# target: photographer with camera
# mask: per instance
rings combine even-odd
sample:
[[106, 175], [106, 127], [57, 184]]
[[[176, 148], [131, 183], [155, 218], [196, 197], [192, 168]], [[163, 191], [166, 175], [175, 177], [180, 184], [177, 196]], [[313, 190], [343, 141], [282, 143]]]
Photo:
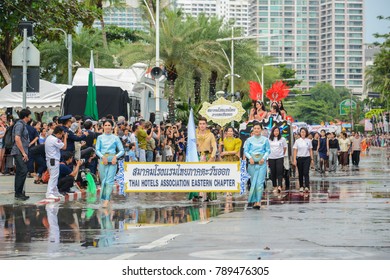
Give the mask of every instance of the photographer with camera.
[[45, 142], [45, 150], [47, 165], [49, 172], [50, 176], [47, 188], [46, 197], [48, 199], [57, 199], [64, 196], [60, 194], [57, 187], [60, 168], [59, 164], [61, 156], [61, 150], [67, 150], [67, 141], [68, 135], [61, 126], [56, 126], [53, 131], [53, 134], [48, 137]]
[[[62, 160], [63, 159], [60, 163], [59, 170], [58, 189], [61, 194], [71, 193], [75, 192], [71, 190], [78, 175], [80, 166], [84, 163], [83, 159], [77, 161], [75, 165], [74, 166], [73, 161], [74, 157], [72, 152], [63, 152]], [[73, 166], [73, 171], [72, 169]]]

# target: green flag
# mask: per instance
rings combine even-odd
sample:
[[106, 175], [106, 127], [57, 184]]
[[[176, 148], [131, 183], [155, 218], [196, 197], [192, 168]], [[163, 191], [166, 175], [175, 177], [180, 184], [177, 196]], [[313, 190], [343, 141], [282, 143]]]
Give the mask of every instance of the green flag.
[[98, 114], [98, 110], [96, 96], [96, 86], [94, 68], [93, 55], [93, 51], [91, 51], [90, 68], [90, 70], [88, 82], [88, 88], [86, 104], [85, 108], [84, 115], [89, 116], [94, 120], [98, 120], [99, 119]]

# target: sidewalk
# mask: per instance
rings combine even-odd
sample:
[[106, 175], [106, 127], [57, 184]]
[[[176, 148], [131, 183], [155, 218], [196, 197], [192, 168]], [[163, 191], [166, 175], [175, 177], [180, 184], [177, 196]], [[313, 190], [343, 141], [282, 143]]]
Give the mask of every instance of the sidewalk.
[[[75, 201], [81, 199], [86, 199], [87, 194], [84, 190], [73, 193], [66, 194], [65, 197], [57, 199], [46, 199], [45, 197], [47, 186], [47, 184], [33, 184], [34, 178], [26, 178], [25, 189], [26, 195], [30, 196], [30, 199], [23, 203], [42, 205], [47, 204], [53, 202], [57, 202], [61, 201], [65, 202], [70, 201]], [[14, 198], [14, 176], [0, 176], [0, 204], [12, 204], [16, 202]], [[119, 193], [119, 186], [116, 185], [113, 190], [113, 193]], [[97, 186], [96, 196], [99, 197], [101, 188]], [[19, 203], [23, 202], [17, 201]]]

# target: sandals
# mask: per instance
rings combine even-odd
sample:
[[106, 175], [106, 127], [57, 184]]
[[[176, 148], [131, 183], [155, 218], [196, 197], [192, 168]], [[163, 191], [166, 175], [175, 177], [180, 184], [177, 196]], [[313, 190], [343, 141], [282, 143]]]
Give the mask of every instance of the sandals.
[[34, 180], [34, 184], [43, 184], [43, 181], [39, 179], [38, 180]]
[[260, 210], [261, 206], [262, 205], [255, 205], [251, 208], [255, 209]]

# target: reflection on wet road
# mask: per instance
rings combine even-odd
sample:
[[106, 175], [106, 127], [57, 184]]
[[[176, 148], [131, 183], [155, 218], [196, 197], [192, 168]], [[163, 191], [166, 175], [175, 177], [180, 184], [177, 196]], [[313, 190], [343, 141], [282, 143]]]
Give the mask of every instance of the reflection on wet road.
[[[351, 170], [346, 173], [338, 173], [321, 177], [313, 173], [311, 179], [310, 193], [299, 192], [296, 180], [291, 180], [291, 191], [274, 194], [270, 191], [264, 193], [263, 209], [259, 211], [253, 210], [246, 203], [246, 196], [218, 194], [219, 200], [209, 203], [193, 203], [187, 200], [185, 193], [159, 193], [114, 195], [112, 209], [102, 209], [98, 202], [78, 201], [43, 205], [15, 204], [0, 205], [0, 259], [75, 259], [90, 258], [96, 253], [96, 258], [104, 258], [102, 254], [110, 254], [114, 260], [116, 253], [132, 257], [139, 251], [154, 247], [144, 245], [156, 238], [162, 238], [161, 244], [166, 245], [179, 235], [164, 229], [179, 227], [181, 231], [192, 233], [208, 223], [217, 221], [229, 220], [229, 224], [225, 226], [234, 231], [246, 230], [252, 223], [264, 219], [289, 226], [286, 230], [299, 232], [297, 221], [308, 221], [312, 231], [327, 231], [328, 222], [343, 229], [346, 224], [351, 227], [364, 222], [368, 226], [356, 233], [356, 236], [365, 240], [372, 246], [387, 247], [390, 228], [390, 221], [385, 213], [389, 210], [388, 197], [390, 183], [388, 175], [389, 164], [381, 164], [381, 154], [363, 160], [360, 169]], [[237, 252], [236, 258], [245, 258], [253, 253], [250, 248], [242, 247], [239, 254], [236, 248], [231, 250]], [[205, 253], [187, 253], [188, 257], [204, 258], [218, 253], [206, 250]], [[318, 244], [327, 243], [315, 236], [310, 240], [302, 237], [300, 241]], [[299, 252], [286, 249], [280, 252], [289, 257], [299, 257]], [[334, 231], [329, 233], [335, 241], [339, 238]], [[355, 236], [350, 236], [343, 246], [354, 240]], [[266, 254], [270, 256], [279, 254], [276, 250]], [[186, 224], [192, 224], [187, 228], [179, 226]], [[156, 254], [156, 258], [164, 258]]]

